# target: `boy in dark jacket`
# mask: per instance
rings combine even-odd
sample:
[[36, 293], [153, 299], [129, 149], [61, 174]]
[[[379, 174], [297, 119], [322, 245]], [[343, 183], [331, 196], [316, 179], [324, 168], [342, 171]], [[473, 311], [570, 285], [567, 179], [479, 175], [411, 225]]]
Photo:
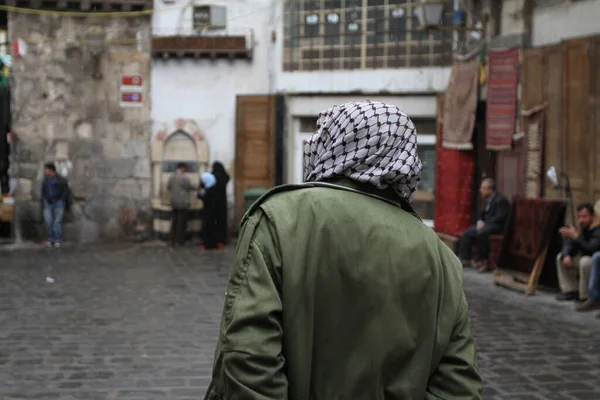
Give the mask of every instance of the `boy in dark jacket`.
[[45, 177], [42, 184], [43, 214], [47, 232], [47, 246], [60, 248], [62, 239], [62, 226], [65, 209], [68, 198], [68, 186], [66, 180], [57, 174], [54, 163], [47, 163], [44, 167], [44, 171]]

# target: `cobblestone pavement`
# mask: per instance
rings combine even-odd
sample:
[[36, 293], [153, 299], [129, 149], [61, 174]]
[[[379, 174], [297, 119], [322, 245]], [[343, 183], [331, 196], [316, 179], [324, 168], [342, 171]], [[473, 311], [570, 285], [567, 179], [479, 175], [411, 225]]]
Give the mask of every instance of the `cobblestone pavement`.
[[[108, 247], [0, 252], [0, 399], [99, 399], [201, 399], [209, 380], [213, 353], [232, 250], [204, 254], [192, 248], [176, 253], [164, 248], [114, 246]], [[529, 297], [492, 285], [490, 276], [465, 271], [465, 288], [471, 307], [473, 327], [479, 351], [480, 367], [486, 382], [484, 400], [600, 399], [600, 321], [591, 316], [573, 313], [570, 305], [557, 304], [548, 294]], [[54, 278], [54, 283], [45, 281], [47, 276]]]

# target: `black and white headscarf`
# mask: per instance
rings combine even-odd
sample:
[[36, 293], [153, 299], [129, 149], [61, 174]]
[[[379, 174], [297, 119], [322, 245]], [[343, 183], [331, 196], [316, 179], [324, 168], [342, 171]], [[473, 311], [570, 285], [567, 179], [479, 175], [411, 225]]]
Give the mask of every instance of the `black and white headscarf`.
[[374, 185], [381, 190], [390, 187], [399, 195], [410, 201], [420, 179], [422, 164], [417, 153], [417, 132], [410, 118], [394, 105], [377, 102], [353, 102], [333, 107], [320, 113], [317, 123], [317, 130], [304, 146], [304, 181], [319, 181], [334, 177], [347, 177], [353, 180]]

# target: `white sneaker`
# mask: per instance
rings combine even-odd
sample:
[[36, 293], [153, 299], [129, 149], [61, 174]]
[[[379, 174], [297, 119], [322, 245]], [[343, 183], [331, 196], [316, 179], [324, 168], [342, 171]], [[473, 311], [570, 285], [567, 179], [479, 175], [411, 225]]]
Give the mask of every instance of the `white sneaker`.
[[47, 241], [46, 243], [46, 247], [51, 248], [53, 247], [53, 242], [51, 241]]
[[55, 248], [59, 248], [61, 247], [61, 243], [60, 242], [56, 242], [55, 244], [54, 242], [54, 246]]

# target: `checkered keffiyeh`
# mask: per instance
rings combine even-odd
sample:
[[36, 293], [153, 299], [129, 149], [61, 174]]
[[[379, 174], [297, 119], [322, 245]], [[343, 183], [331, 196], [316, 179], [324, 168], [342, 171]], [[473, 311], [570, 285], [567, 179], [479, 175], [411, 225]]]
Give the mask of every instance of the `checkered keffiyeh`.
[[333, 107], [320, 113], [317, 123], [317, 130], [304, 146], [304, 173], [305, 181], [319, 181], [334, 177], [345, 177], [360, 182], [369, 183], [380, 189], [391, 187], [400, 196], [410, 201], [420, 179], [422, 164], [417, 153], [417, 132], [411, 120], [396, 106], [378, 102], [353, 102]]

